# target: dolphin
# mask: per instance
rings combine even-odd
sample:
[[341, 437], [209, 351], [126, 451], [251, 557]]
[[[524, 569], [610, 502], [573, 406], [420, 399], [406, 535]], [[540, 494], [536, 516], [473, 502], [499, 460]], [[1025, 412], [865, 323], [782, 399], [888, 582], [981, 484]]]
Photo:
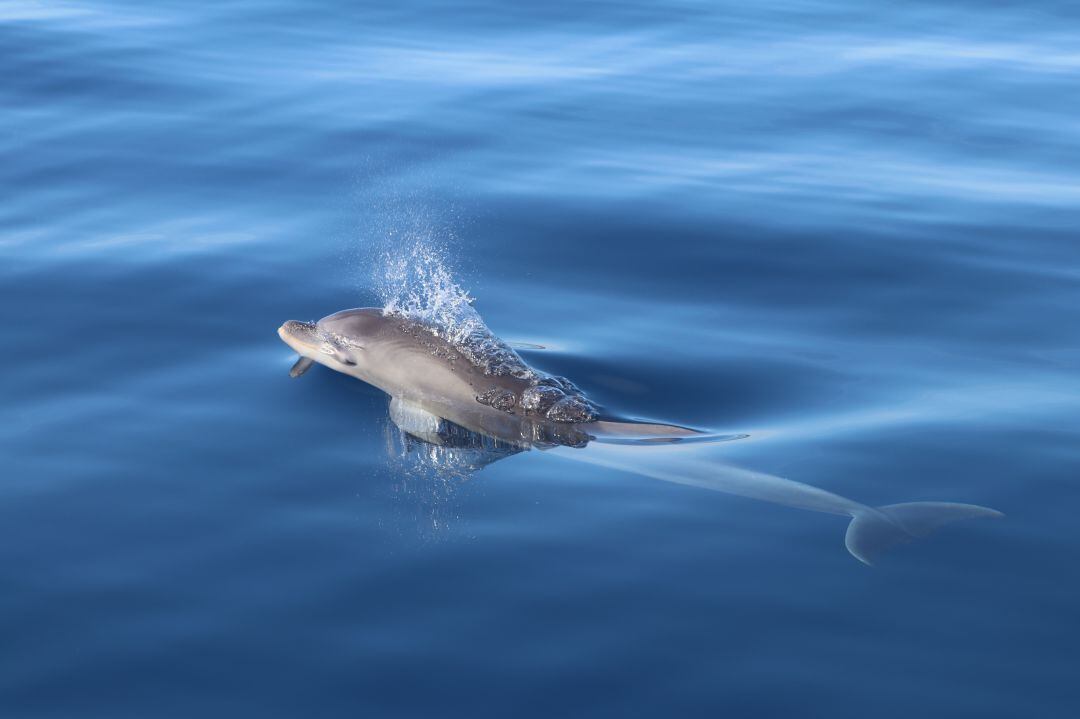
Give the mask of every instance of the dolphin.
[[485, 329], [462, 342], [451, 342], [426, 324], [372, 307], [340, 311], [314, 323], [289, 320], [278, 329], [280, 338], [301, 356], [289, 374], [300, 377], [314, 362], [359, 379], [394, 397], [473, 431], [519, 445], [583, 445], [595, 437], [673, 439], [700, 437], [703, 433], [690, 428], [635, 421], [605, 416], [568, 379], [547, 376], [532, 369], [508, 346]]
[[[296, 378], [318, 363], [366, 382], [391, 396], [390, 418], [405, 433], [432, 446], [464, 441], [475, 447], [499, 447], [488, 463], [530, 448], [553, 450], [560, 456], [667, 481], [803, 509], [850, 517], [844, 545], [855, 558], [869, 566], [887, 548], [925, 536], [944, 525], [968, 518], [1001, 518], [1004, 514], [980, 505], [944, 502], [913, 502], [873, 507], [801, 482], [718, 463], [701, 456], [693, 440], [709, 438], [697, 429], [606, 416], [567, 379], [547, 376], [531, 368], [508, 346], [481, 326], [455, 342], [427, 324], [374, 307], [337, 312], [314, 323], [289, 320], [277, 330], [281, 339], [300, 355], [289, 374]], [[495, 440], [497, 445], [484, 445], [483, 437]]]

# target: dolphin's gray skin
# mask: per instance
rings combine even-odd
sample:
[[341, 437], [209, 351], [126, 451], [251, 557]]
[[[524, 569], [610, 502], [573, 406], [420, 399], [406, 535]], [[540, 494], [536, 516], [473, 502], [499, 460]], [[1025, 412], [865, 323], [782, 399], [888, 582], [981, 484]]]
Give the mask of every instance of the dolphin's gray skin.
[[[852, 517], [844, 541], [851, 555], [869, 565], [884, 549], [928, 534], [940, 527], [963, 519], [1004, 516], [998, 511], [977, 505], [939, 502], [918, 502], [872, 507], [799, 482], [717, 463], [699, 455], [694, 446], [674, 443], [698, 432], [675, 426], [634, 423], [579, 415], [572, 421], [559, 421], [528, 400], [539, 378], [514, 356], [509, 370], [501, 374], [487, 371], [464, 356], [460, 348], [410, 320], [372, 308], [341, 311], [314, 324], [289, 320], [278, 329], [279, 336], [301, 356], [289, 374], [299, 377], [314, 361], [374, 385], [391, 396], [390, 416], [402, 431], [422, 441], [441, 446], [462, 438], [446, 422], [520, 449], [582, 447], [598, 437], [631, 437], [663, 439], [674, 444], [644, 447], [593, 443], [585, 450], [557, 449], [562, 456], [658, 479], [809, 510]], [[515, 454], [504, 449], [491, 462]]]
[[[438, 336], [417, 322], [373, 308], [340, 311], [313, 324], [291, 320], [279, 327], [279, 337], [302, 357], [291, 370], [293, 377], [302, 374], [313, 361], [362, 380], [397, 398], [473, 431], [525, 446], [542, 445], [583, 445], [596, 436], [686, 438], [701, 434], [689, 428], [599, 418], [571, 389], [565, 392], [526, 366], [506, 345], [494, 346], [494, 354], [507, 353], [493, 369], [500, 374], [485, 370], [466, 357], [461, 348]], [[536, 397], [549, 391], [563, 400], [548, 406], [549, 397]], [[499, 341], [485, 338], [489, 346]], [[558, 379], [560, 388], [570, 384]]]

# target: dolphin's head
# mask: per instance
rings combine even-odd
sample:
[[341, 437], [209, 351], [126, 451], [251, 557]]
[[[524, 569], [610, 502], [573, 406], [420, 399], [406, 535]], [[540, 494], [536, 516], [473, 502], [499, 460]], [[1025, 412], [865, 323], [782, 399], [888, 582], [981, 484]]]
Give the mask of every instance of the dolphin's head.
[[342, 372], [356, 374], [362, 370], [365, 364], [365, 347], [389, 324], [381, 309], [366, 308], [341, 311], [324, 318], [316, 323], [288, 320], [277, 331], [282, 340], [302, 356]]

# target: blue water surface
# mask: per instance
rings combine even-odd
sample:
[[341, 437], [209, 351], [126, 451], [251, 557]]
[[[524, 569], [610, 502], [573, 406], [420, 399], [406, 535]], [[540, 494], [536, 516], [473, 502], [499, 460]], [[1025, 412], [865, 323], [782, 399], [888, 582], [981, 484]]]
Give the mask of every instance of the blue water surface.
[[[8, 367], [0, 376], [0, 717], [46, 717], [1071, 717], [1080, 716], [1078, 471], [1080, 462], [1080, 7], [1074, 3], [809, 1], [723, 2], [361, 3], [278, 1], [216, 3], [17, 0], [0, 4], [0, 326]], [[896, 550], [871, 570], [844, 551], [845, 519], [682, 486], [530, 450], [470, 471], [440, 471], [388, 421], [384, 394], [319, 366], [297, 381], [287, 375], [294, 356], [274, 333], [282, 322], [380, 302], [387, 254], [415, 243], [438, 249], [500, 337], [547, 347], [522, 353], [533, 366], [570, 377], [611, 412], [750, 436], [715, 448], [717, 460], [794, 479], [872, 505], [911, 501], [965, 501], [1003, 510], [1006, 520], [965, 523]]]

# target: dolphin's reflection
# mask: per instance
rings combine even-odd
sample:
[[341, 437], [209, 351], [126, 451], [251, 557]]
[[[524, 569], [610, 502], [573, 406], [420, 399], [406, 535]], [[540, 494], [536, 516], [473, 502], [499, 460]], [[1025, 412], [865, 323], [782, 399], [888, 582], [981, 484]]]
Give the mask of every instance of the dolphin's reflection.
[[391, 489], [396, 497], [403, 500], [404, 519], [414, 524], [417, 536], [423, 543], [442, 540], [457, 519], [455, 495], [470, 478], [489, 464], [525, 451], [524, 447], [475, 432], [392, 399], [384, 433], [386, 451], [395, 479]]
[[[434, 490], [448, 493], [487, 465], [530, 449], [540, 449], [568, 459], [611, 468], [663, 481], [731, 494], [796, 508], [851, 517], [844, 542], [851, 555], [868, 565], [884, 550], [927, 535], [942, 526], [967, 518], [994, 518], [1004, 516], [998, 511], [977, 505], [941, 502], [914, 502], [872, 507], [807, 484], [718, 462], [709, 453], [709, 445], [675, 438], [665, 442], [653, 437], [638, 443], [584, 440], [573, 446], [548, 443], [524, 444], [494, 437], [456, 424], [431, 413], [417, 405], [393, 397], [389, 410], [390, 420], [397, 429], [396, 439], [388, 445], [392, 457], [409, 479], [425, 481]], [[437, 528], [441, 519], [432, 514], [432, 524]], [[713, 441], [740, 438], [714, 436]]]

